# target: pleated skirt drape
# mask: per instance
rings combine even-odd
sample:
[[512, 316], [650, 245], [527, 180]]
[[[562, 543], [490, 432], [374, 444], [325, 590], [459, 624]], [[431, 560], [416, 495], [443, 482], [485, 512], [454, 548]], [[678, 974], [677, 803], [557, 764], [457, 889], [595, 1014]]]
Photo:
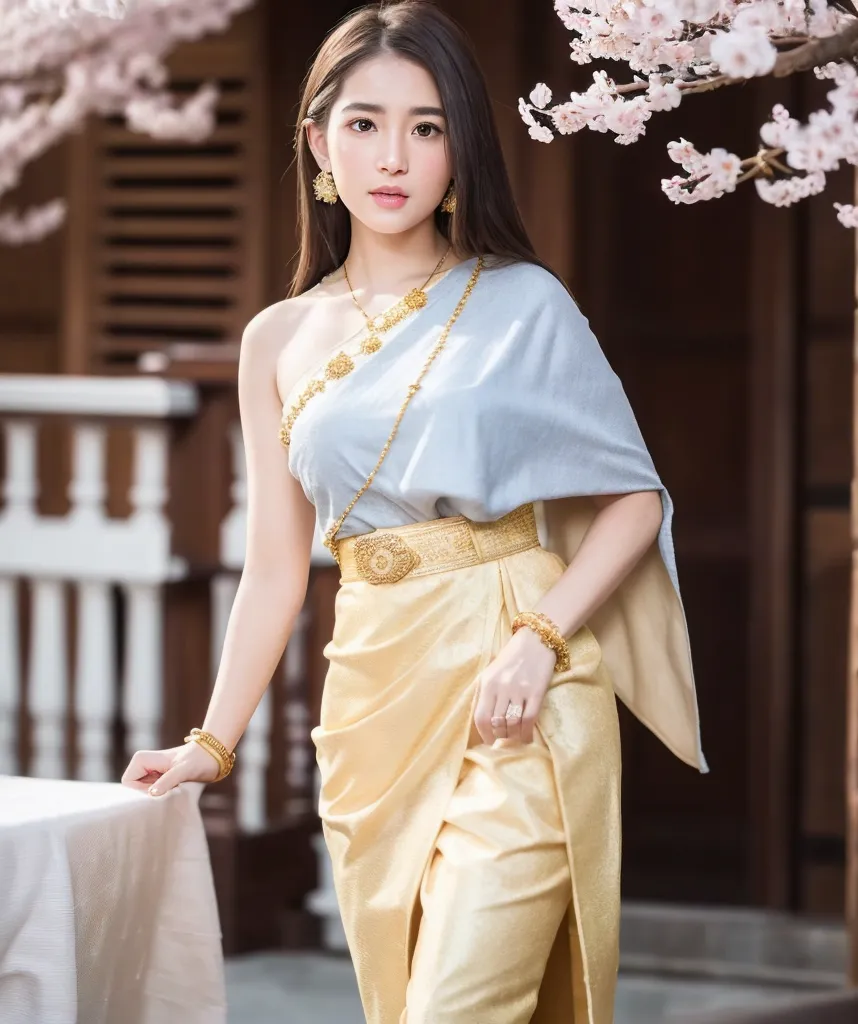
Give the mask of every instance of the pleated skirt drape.
[[611, 1024], [618, 963], [620, 884], [620, 752], [616, 700], [597, 640], [586, 626], [570, 639], [571, 669], [554, 675], [539, 714], [534, 745], [483, 744], [473, 725], [479, 675], [511, 636], [510, 622], [519, 610], [531, 610], [565, 570], [563, 559], [540, 546], [472, 566], [377, 585], [364, 581], [343, 582], [336, 596], [334, 633], [324, 652], [329, 661], [318, 727], [312, 731], [321, 778], [320, 813], [341, 912], [367, 1024], [570, 1024]]

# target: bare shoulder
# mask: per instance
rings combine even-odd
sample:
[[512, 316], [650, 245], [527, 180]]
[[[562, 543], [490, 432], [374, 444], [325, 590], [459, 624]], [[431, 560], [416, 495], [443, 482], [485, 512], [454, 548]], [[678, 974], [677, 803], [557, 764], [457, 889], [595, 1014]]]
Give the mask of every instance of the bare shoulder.
[[241, 361], [250, 372], [258, 372], [273, 376], [281, 397], [286, 394], [301, 372], [306, 359], [304, 352], [307, 337], [313, 334], [312, 323], [318, 319], [319, 308], [325, 301], [327, 294], [324, 286], [317, 286], [304, 294], [276, 302], [258, 312], [244, 328], [241, 346]]
[[276, 360], [281, 348], [295, 332], [307, 310], [308, 304], [312, 301], [307, 294], [277, 301], [259, 311], [249, 322], [245, 328], [242, 337], [242, 354], [246, 354], [255, 361]]

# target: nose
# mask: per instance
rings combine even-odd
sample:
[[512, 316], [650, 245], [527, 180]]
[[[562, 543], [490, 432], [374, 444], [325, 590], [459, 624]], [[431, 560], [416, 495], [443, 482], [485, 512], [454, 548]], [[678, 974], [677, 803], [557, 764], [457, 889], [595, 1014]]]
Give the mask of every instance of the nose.
[[407, 161], [404, 143], [397, 132], [390, 132], [380, 136], [382, 142], [378, 164], [379, 171], [391, 174], [400, 174], [407, 171]]

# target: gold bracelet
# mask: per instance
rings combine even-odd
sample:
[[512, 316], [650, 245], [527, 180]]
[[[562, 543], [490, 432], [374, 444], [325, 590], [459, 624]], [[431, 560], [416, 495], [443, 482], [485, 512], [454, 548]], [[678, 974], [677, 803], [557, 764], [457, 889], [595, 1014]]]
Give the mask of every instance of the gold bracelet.
[[555, 671], [565, 671], [569, 669], [571, 664], [568, 645], [559, 628], [552, 620], [542, 613], [528, 612], [520, 612], [514, 618], [512, 624], [512, 633], [515, 634], [520, 627], [527, 626], [538, 634], [543, 643], [555, 652], [556, 656]]
[[193, 728], [188, 736], [184, 737], [184, 742], [196, 742], [202, 747], [218, 762], [219, 768], [218, 776], [212, 781], [217, 782], [221, 781], [229, 775], [235, 763], [235, 751], [230, 752], [224, 744], [211, 734], [198, 728]]

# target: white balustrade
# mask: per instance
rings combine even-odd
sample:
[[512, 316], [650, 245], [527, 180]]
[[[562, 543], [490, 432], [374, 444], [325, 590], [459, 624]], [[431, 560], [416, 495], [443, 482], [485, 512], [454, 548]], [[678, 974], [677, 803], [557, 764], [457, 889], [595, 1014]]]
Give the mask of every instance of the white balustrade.
[[126, 604], [126, 655], [124, 669], [123, 710], [126, 727], [126, 746], [129, 751], [159, 748], [159, 730], [162, 712], [163, 676], [163, 648], [162, 593], [160, 586], [142, 583], [125, 584]]
[[[114, 598], [117, 586], [124, 595], [125, 664], [122, 669], [123, 701], [129, 747], [150, 747], [158, 743], [162, 708], [163, 669], [162, 584], [184, 577], [188, 566], [171, 552], [171, 527], [164, 510], [168, 496], [169, 418], [193, 416], [198, 406], [197, 390], [191, 384], [163, 379], [17, 375], [0, 377], [0, 411], [6, 454], [5, 504], [0, 516], [0, 772], [19, 769], [13, 755], [21, 697], [19, 637], [18, 579], [30, 582], [30, 643], [26, 685], [33, 740], [32, 775], [65, 776], [70, 769], [65, 743], [71, 676], [74, 682], [80, 777], [94, 780], [111, 778], [111, 727], [117, 708], [117, 638], [115, 634]], [[38, 493], [37, 452], [40, 417], [63, 416], [71, 419], [72, 472], [68, 492], [70, 510], [63, 516], [40, 515], [35, 504]], [[134, 446], [133, 479], [129, 494], [132, 511], [127, 519], [111, 518], [106, 513], [108, 420], [118, 418], [131, 426]], [[72, 590], [77, 598], [74, 668], [68, 664], [67, 599]]]
[[272, 695], [269, 687], [264, 693], [249, 723], [242, 740], [240, 767], [238, 778], [238, 799], [237, 816], [240, 827], [247, 832], [261, 832], [269, 822], [266, 810], [266, 775], [270, 757], [271, 735], [271, 713]]
[[[271, 693], [266, 690], [245, 731], [241, 744], [241, 755], [237, 762], [235, 773], [238, 793], [237, 808], [237, 819], [242, 830], [250, 833], [262, 831], [268, 823], [266, 808], [266, 774], [270, 758], [271, 730]], [[211, 587], [212, 601], [212, 679], [216, 678], [228, 620], [238, 588], [238, 575], [234, 573], [221, 573], [213, 578]]]
[[309, 609], [304, 608], [297, 619], [286, 650], [284, 681], [285, 698], [283, 712], [284, 720], [283, 724], [287, 747], [286, 772], [286, 781], [289, 792], [300, 796], [291, 796], [287, 808], [288, 813], [297, 816], [310, 810], [306, 793], [312, 788], [313, 776], [310, 761], [309, 740], [310, 722], [306, 696], [306, 681], [308, 668], [307, 645], [307, 631], [310, 625]]
[[66, 613], [63, 583], [57, 579], [38, 578], [33, 585], [32, 617], [28, 687], [29, 710], [33, 720], [33, 755], [31, 775], [48, 778], [63, 778], [67, 775], [66, 761], [65, 730], [68, 691]]
[[[18, 644], [19, 624], [16, 580], [0, 577], [0, 775], [14, 773], [17, 767], [17, 726], [21, 697], [21, 664]], [[4, 638], [11, 642], [3, 642]]]
[[107, 781], [113, 777], [110, 731], [116, 705], [116, 639], [113, 626], [113, 588], [106, 581], [81, 581], [77, 587], [78, 624], [75, 675], [75, 709], [77, 725], [78, 761], [77, 778], [91, 781]]

